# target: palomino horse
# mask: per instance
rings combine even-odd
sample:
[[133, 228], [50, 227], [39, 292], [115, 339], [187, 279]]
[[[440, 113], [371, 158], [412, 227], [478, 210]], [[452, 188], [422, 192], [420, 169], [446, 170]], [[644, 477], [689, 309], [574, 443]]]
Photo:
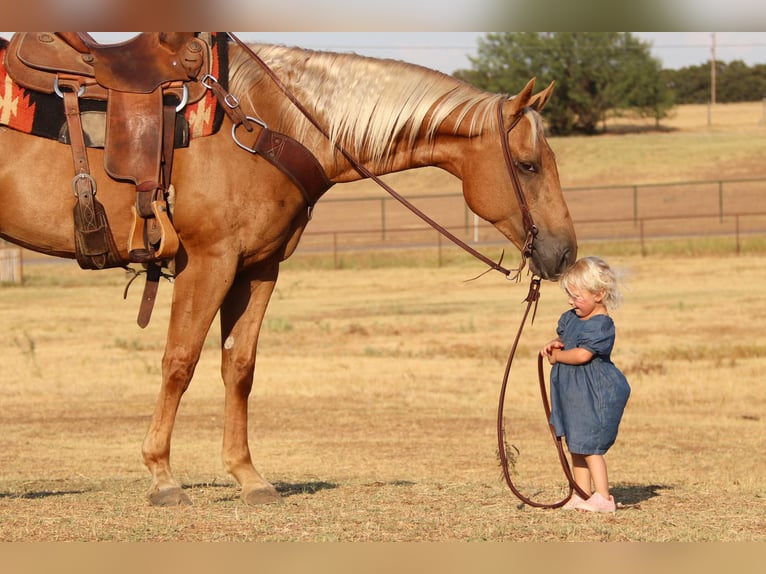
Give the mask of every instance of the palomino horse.
[[[425, 166], [438, 166], [462, 180], [465, 201], [476, 214], [491, 223], [520, 250], [528, 236], [503, 152], [504, 137], [513, 155], [513, 169], [538, 233], [528, 262], [533, 273], [552, 281], [575, 259], [577, 247], [573, 225], [563, 197], [554, 156], [544, 136], [540, 112], [551, 94], [552, 86], [535, 95], [533, 80], [516, 96], [489, 94], [438, 72], [402, 62], [276, 46], [250, 46], [318, 123], [311, 124], [244, 47], [230, 42], [228, 88], [246, 114], [295, 139], [312, 151], [333, 184], [362, 179], [361, 174], [338, 149], [346, 150], [367, 170], [376, 175]], [[191, 503], [170, 470], [171, 436], [179, 403], [192, 378], [204, 341], [215, 316], [220, 310], [222, 373], [225, 389], [223, 462], [241, 486], [241, 499], [252, 504], [279, 502], [280, 494], [254, 467], [248, 445], [248, 400], [253, 380], [259, 331], [283, 261], [293, 253], [310, 218], [306, 201], [289, 177], [258, 155], [243, 151], [234, 140], [231, 120], [226, 116], [223, 128], [214, 135], [193, 139], [188, 147], [176, 150], [172, 175], [175, 192], [172, 220], [181, 244], [175, 258], [175, 278], [159, 396], [142, 448], [143, 459], [153, 478], [147, 497], [155, 506]], [[0, 237], [45, 254], [75, 258], [72, 217], [72, 153], [67, 145], [0, 127]], [[116, 242], [127, 265], [135, 187], [112, 179], [102, 169], [103, 150], [91, 147], [88, 153], [100, 200], [106, 208]], [[507, 133], [500, 129], [498, 106], [503, 120]]]

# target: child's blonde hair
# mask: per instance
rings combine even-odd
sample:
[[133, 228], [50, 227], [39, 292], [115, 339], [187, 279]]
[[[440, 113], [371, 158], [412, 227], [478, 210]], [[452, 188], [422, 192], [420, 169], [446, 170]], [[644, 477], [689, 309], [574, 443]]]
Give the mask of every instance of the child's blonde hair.
[[595, 294], [603, 292], [603, 302], [608, 310], [616, 309], [622, 303], [622, 295], [620, 291], [616, 274], [604, 260], [595, 256], [588, 256], [577, 260], [574, 264], [564, 271], [559, 280], [562, 290], [567, 291], [569, 286]]

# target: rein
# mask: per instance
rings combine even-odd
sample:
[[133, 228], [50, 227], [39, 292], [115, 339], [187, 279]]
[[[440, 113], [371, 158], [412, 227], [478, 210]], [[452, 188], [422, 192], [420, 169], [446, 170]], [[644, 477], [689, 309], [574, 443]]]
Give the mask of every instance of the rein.
[[[532, 323], [535, 316], [540, 296], [540, 278], [534, 277], [530, 284], [529, 292], [523, 302], [527, 303], [524, 313], [508, 358], [501, 388], [497, 417], [497, 430], [498, 450], [505, 481], [512, 492], [524, 503], [532, 507], [545, 508], [557, 508], [563, 506], [571, 497], [574, 491], [585, 500], [589, 496], [576, 484], [564, 451], [561, 437], [557, 437], [553, 425], [548, 423], [550, 432], [556, 447], [562, 469], [568, 482], [569, 490], [567, 496], [558, 502], [550, 503], [544, 503], [536, 502], [519, 491], [511, 478], [505, 441], [504, 408], [506, 389], [512, 364], [526, 320], [533, 305]], [[547, 421], [550, 420], [551, 411], [547, 395], [542, 354], [538, 354], [538, 379], [541, 396]]]
[[[494, 270], [501, 272], [509, 279], [518, 281], [527, 261], [532, 255], [538, 231], [528, 206], [516, 169], [516, 163], [511, 152], [507, 136], [516, 126], [524, 115], [523, 109], [506, 129], [500, 100], [497, 107], [497, 119], [500, 130], [504, 160], [519, 205], [526, 236], [521, 252], [521, 261], [518, 269], [511, 270], [501, 266], [502, 256], [499, 262], [495, 262], [460, 239], [416, 207], [354, 158], [346, 149], [336, 142], [335, 147], [359, 174], [375, 182], [400, 203], [452, 242]], [[511, 366], [528, 314], [533, 304], [536, 310], [540, 294], [540, 277], [533, 276], [526, 300], [527, 306], [510, 352], [503, 380], [498, 410], [497, 426], [499, 450], [504, 476], [511, 491], [523, 502], [531, 506], [553, 508], [563, 506], [575, 490], [584, 498], [588, 497], [575, 483], [565, 456], [560, 439], [556, 437], [552, 425], [550, 429], [556, 444], [561, 464], [569, 483], [569, 495], [561, 501], [553, 504], [538, 503], [523, 495], [515, 486], [511, 480], [505, 448], [503, 417], [505, 394]], [[246, 44], [229, 31], [228, 36], [251, 57], [255, 60], [281, 91], [326, 139], [331, 139], [327, 132], [262, 59]], [[208, 76], [206, 86], [214, 92], [236, 127], [241, 124], [248, 131], [252, 131], [251, 120], [265, 128], [262, 122], [247, 116], [240, 110], [238, 101], [224, 90], [213, 77]], [[538, 355], [538, 370], [540, 387], [547, 419], [551, 416], [546, 394], [541, 355]], [[309, 202], [309, 217], [313, 205]]]
[[[537, 228], [533, 221], [515, 170], [515, 164], [508, 143], [506, 135], [518, 124], [523, 112], [516, 117], [510, 127], [506, 131], [504, 124], [501, 101], [498, 105], [498, 121], [503, 135], [502, 140], [505, 161], [521, 211], [524, 225], [527, 235], [524, 246], [521, 251], [522, 259], [518, 269], [511, 270], [492, 260], [469, 245], [450, 232], [412, 204], [377, 176], [361, 164], [336, 141], [335, 147], [359, 174], [375, 182], [395, 199], [441, 234], [492, 269], [501, 272], [509, 279], [518, 280], [525, 265], [533, 250], [533, 243], [537, 233]], [[256, 61], [282, 92], [302, 113], [322, 135], [329, 139], [328, 133], [260, 57], [246, 44], [233, 34], [227, 33], [252, 59]], [[248, 119], [241, 113], [238, 120], [244, 124]], [[245, 126], [248, 131], [253, 128]]]

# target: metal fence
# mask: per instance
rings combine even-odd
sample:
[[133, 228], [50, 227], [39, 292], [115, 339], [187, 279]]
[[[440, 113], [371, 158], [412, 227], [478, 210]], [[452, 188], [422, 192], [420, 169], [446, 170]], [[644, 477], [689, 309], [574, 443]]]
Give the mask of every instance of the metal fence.
[[[733, 248], [739, 253], [743, 238], [766, 234], [766, 178], [692, 181], [659, 184], [611, 185], [563, 189], [573, 219], [579, 241], [634, 241], [640, 244], [641, 253], [646, 254], [648, 241], [665, 238], [725, 236], [733, 239]], [[346, 198], [329, 195], [320, 201], [298, 247], [297, 253], [333, 253], [336, 263], [344, 252], [398, 248], [435, 248], [440, 252], [452, 244], [392, 198], [380, 192], [366, 196]], [[408, 195], [409, 200], [463, 241], [476, 246], [507, 245], [507, 240], [492, 226], [476, 217], [468, 208], [460, 191], [427, 195]], [[19, 283], [22, 279], [22, 251], [0, 239], [0, 282]]]
[[[623, 240], [639, 242], [644, 255], [648, 240], [664, 238], [727, 236], [732, 238], [737, 252], [741, 249], [742, 238], [749, 235], [766, 233], [766, 178], [692, 181], [659, 184], [611, 185], [563, 189], [579, 241], [598, 240]], [[385, 196], [344, 198], [327, 197], [321, 200], [317, 210], [317, 222], [311, 221], [303, 237], [297, 252], [332, 252], [336, 254], [349, 251], [409, 247], [433, 247], [441, 249], [444, 241], [441, 236], [392, 198]], [[508, 244], [495, 228], [473, 216], [459, 192], [407, 197], [418, 207], [461, 239], [475, 245]]]

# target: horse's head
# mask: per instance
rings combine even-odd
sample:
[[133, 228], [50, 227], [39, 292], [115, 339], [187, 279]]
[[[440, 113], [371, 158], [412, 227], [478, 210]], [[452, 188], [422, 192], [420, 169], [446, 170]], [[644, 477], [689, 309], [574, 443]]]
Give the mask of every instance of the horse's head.
[[500, 134], [500, 126], [484, 130], [465, 154], [456, 171], [462, 180], [465, 198], [470, 208], [478, 215], [491, 223], [521, 250], [529, 233], [523, 222], [520, 203], [504, 155], [501, 137], [508, 138], [509, 147], [520, 190], [537, 230], [530, 263], [533, 272], [546, 279], [556, 280], [561, 272], [576, 260], [577, 246], [573, 223], [563, 196], [554, 154], [544, 136], [542, 120], [539, 113], [552, 93], [553, 85], [533, 96], [534, 82], [533, 78], [520, 93], [502, 103], [503, 126], [507, 133]]

